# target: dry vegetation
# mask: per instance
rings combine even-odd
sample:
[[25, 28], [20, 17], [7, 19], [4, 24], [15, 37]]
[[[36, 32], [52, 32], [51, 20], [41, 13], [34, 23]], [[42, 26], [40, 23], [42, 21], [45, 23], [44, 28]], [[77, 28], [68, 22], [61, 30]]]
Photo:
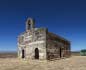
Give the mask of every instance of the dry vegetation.
[[3, 58], [5, 59], [1, 58], [0, 59], [0, 70], [86, 70], [86, 56], [72, 56], [72, 57], [64, 59], [51, 61], [41, 60], [27, 60], [29, 61], [25, 60], [20, 60], [16, 58]]
[[0, 58], [16, 58], [17, 56], [17, 52], [0, 52]]

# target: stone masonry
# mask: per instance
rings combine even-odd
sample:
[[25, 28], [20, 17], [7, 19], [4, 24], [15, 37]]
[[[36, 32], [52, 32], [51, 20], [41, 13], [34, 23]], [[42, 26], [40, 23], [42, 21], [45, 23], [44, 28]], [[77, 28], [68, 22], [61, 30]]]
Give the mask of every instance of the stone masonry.
[[30, 18], [28, 18], [26, 22], [26, 31], [22, 33], [18, 36], [18, 57], [22, 59], [24, 58], [25, 59], [51, 59], [58, 58], [69, 57], [71, 55], [70, 48], [70, 42], [67, 40], [53, 33], [47, 31], [49, 30], [46, 28], [35, 28], [35, 23], [34, 19]]

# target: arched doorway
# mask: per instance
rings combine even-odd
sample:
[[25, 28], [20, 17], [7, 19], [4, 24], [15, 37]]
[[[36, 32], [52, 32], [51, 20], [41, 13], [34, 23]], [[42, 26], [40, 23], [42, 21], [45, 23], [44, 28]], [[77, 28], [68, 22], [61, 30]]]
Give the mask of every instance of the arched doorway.
[[22, 58], [25, 58], [25, 52], [23, 48], [22, 53]]
[[60, 58], [62, 57], [62, 51], [61, 46], [59, 50]]
[[35, 59], [39, 59], [39, 51], [37, 47], [35, 50]]

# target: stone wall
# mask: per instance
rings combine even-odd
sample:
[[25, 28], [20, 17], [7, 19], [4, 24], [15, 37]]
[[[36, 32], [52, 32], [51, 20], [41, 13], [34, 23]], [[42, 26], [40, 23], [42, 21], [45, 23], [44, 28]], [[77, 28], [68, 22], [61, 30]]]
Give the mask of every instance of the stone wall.
[[24, 50], [24, 55], [26, 59], [35, 59], [35, 49], [37, 48], [39, 52], [39, 59], [46, 59], [46, 29], [44, 28], [35, 28], [33, 32], [33, 33], [30, 31], [24, 33], [19, 36], [18, 45], [18, 55], [20, 59], [22, 56], [22, 50]]
[[35, 23], [34, 19], [28, 18], [26, 22], [26, 31], [19, 35], [18, 40], [18, 44], [17, 42], [18, 46], [18, 57], [21, 58], [34, 59], [36, 58], [41, 59], [45, 59], [60, 58], [70, 56], [70, 42], [63, 38], [61, 38], [61, 37], [49, 32], [48, 31], [46, 28], [35, 28]]
[[47, 59], [60, 58], [66, 57], [70, 56], [70, 43], [57, 36], [52, 33], [49, 33], [48, 31], [47, 36]]

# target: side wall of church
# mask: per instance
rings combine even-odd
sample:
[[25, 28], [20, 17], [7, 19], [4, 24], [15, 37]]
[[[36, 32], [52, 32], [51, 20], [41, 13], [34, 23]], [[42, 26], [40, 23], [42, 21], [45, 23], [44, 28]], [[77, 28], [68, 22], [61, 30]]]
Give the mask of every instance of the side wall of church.
[[66, 57], [70, 56], [70, 43], [68, 43], [64, 41], [53, 35], [52, 34], [52, 33], [47, 32], [47, 59], [60, 58]]

